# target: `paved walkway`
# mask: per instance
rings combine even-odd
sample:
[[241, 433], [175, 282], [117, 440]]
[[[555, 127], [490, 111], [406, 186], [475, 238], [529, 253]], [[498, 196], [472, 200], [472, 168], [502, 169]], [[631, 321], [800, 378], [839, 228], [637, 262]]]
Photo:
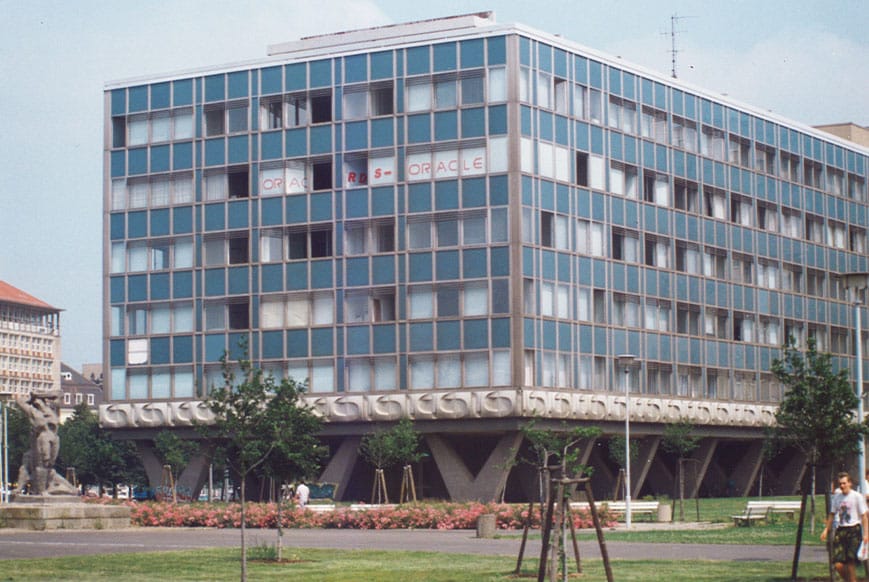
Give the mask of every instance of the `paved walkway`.
[[[116, 530], [57, 530], [40, 532], [0, 529], [0, 559], [55, 557], [75, 555], [181, 550], [216, 547], [236, 547], [239, 542], [239, 530], [200, 528], [131, 528]], [[350, 530], [328, 529], [287, 529], [284, 536], [284, 547], [429, 551], [448, 553], [517, 556], [520, 537], [493, 539], [477, 539], [473, 530]], [[640, 543], [608, 541], [606, 546], [612, 558], [686, 560], [772, 561], [789, 561], [792, 557], [793, 546]], [[582, 555], [593, 559], [600, 556], [595, 538], [582, 535], [580, 541]], [[276, 538], [276, 530], [250, 529], [249, 534], [250, 543], [271, 542]], [[802, 561], [826, 561], [824, 549], [818, 546], [809, 546], [802, 549]], [[532, 557], [540, 554], [540, 542], [538, 537], [529, 541], [525, 556]]]

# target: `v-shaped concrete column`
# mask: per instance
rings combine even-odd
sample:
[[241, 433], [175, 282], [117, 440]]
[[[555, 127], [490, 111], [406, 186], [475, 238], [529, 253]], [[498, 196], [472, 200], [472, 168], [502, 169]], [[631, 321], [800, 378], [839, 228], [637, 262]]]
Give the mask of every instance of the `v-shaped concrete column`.
[[501, 437], [477, 475], [473, 475], [454, 448], [439, 435], [427, 435], [425, 438], [451, 499], [455, 501], [474, 501], [487, 502], [493, 500], [505, 484], [510, 471], [510, 466], [517, 453], [523, 437], [522, 432], [506, 433]]

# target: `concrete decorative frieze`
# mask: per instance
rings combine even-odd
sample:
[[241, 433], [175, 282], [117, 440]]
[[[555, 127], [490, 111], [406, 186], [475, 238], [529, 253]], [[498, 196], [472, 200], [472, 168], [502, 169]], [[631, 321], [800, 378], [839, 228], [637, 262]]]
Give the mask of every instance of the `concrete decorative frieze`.
[[[319, 416], [332, 423], [392, 421], [405, 417], [421, 420], [500, 418], [538, 416], [544, 418], [595, 421], [624, 421], [626, 407], [624, 396], [616, 394], [538, 390], [460, 390], [443, 392], [404, 392], [396, 394], [363, 394], [309, 395], [304, 398]], [[665, 423], [686, 420], [697, 425], [747, 427], [761, 427], [773, 425], [776, 406], [748, 403], [631, 396], [632, 422]], [[194, 401], [113, 403], [100, 406], [100, 421], [105, 428], [145, 428], [169, 426], [190, 426], [197, 423], [209, 423], [214, 416], [202, 402]]]

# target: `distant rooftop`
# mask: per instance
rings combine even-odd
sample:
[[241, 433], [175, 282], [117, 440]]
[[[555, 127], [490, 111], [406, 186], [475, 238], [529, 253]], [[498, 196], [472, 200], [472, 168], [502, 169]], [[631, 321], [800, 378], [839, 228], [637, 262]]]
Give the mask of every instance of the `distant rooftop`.
[[56, 308], [33, 296], [1, 280], [0, 281], [0, 302], [5, 302], [54, 311], [61, 311]]

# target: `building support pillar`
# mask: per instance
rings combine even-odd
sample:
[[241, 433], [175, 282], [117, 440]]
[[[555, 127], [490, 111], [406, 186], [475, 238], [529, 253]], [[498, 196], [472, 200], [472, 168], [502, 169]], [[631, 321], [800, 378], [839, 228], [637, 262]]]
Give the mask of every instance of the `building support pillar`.
[[[804, 474], [807, 471], [805, 455], [797, 450], [793, 450], [789, 461], [782, 471], [778, 475], [776, 491], [773, 493], [780, 495], [796, 495], [800, 492], [800, 488]], [[765, 487], [769, 492], [769, 485]], [[826, 484], [821, 484], [826, 487]]]
[[155, 452], [152, 441], [148, 440], [137, 440], [135, 443], [138, 453], [142, 460], [143, 465], [148, 481], [150, 490], [156, 491], [162, 485], [162, 465]]
[[319, 477], [318, 482], [336, 483], [335, 494], [335, 500], [342, 500], [342, 495], [346, 486], [350, 479], [355, 465], [358, 458], [358, 450], [361, 443], [361, 436], [349, 436], [343, 439], [338, 448]]
[[697, 496], [718, 444], [718, 439], [714, 438], [708, 438], [702, 440], [699, 446], [692, 455], [693, 463], [696, 467], [696, 474], [687, 467], [685, 473], [685, 479], [686, 487], [685, 491], [686, 497], [693, 498]]
[[734, 469], [730, 477], [734, 485], [734, 492], [735, 496], [748, 496], [756, 480], [763, 463], [763, 441], [759, 440], [749, 442], [744, 454]]
[[651, 460], [651, 467], [646, 477], [653, 491], [657, 494], [665, 493], [674, 498], [678, 496], [678, 484], [675, 483], [675, 477], [668, 467], [662, 460], [658, 454]]
[[201, 451], [193, 455], [187, 465], [178, 477], [178, 481], [176, 485], [176, 491], [181, 494], [188, 495], [192, 501], [196, 501], [203, 487], [208, 479], [208, 473], [210, 462], [210, 457], [205, 451]]
[[661, 436], [647, 436], [640, 441], [638, 449], [638, 458], [632, 461], [631, 471], [634, 482], [631, 488], [632, 498], [638, 498], [651, 467], [661, 441]]
[[452, 501], [473, 501], [488, 502], [493, 500], [505, 484], [513, 462], [523, 438], [522, 432], [504, 434], [499, 440], [477, 475], [473, 475], [454, 448], [443, 438], [434, 434], [424, 436]]

